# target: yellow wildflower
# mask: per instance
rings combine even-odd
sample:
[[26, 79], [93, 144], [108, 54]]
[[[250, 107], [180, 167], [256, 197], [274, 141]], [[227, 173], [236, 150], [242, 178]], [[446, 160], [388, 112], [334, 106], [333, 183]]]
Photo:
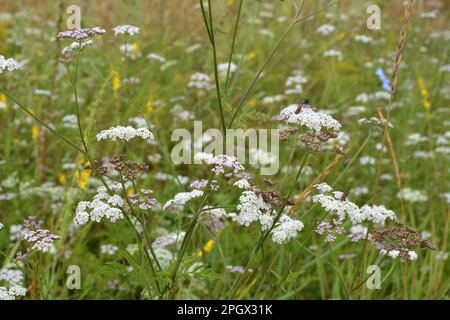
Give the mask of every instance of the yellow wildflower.
[[429, 100], [429, 93], [425, 85], [424, 81], [420, 76], [418, 79], [417, 77], [417, 82], [420, 92], [420, 94], [422, 98], [422, 104], [425, 109], [428, 110], [431, 108], [431, 103]]
[[[93, 172], [89, 169], [85, 169], [80, 171], [78, 170], [75, 172], [74, 177], [78, 180], [78, 184], [81, 189], [86, 189], [88, 182], [89, 179], [92, 173]], [[88, 162], [86, 162], [84, 166], [85, 167], [90, 163]]]
[[154, 109], [153, 105], [153, 101], [151, 100], [149, 100], [146, 105], [146, 111], [145, 111], [148, 115], [152, 113]]
[[32, 131], [32, 139], [35, 141], [37, 141], [39, 133], [39, 130], [37, 126], [33, 126]]
[[7, 103], [7, 99], [6, 95], [5, 95], [2, 93], [0, 93], [0, 107], [5, 111], [6, 111]]
[[136, 43], [131, 44], [131, 47], [132, 51], [137, 52], [139, 52], [140, 47], [139, 43], [135, 42]]
[[250, 61], [254, 60], [255, 59], [257, 55], [256, 52], [253, 51], [247, 54], [247, 60]]
[[112, 80], [112, 86], [115, 94], [117, 94], [120, 88], [121, 84], [121, 80], [119, 72], [116, 69], [112, 68], [111, 70]]
[[206, 244], [203, 249], [203, 251], [207, 253], [211, 252], [214, 246], [214, 240], [210, 239], [212, 240], [209, 240]]
[[202, 257], [203, 256], [203, 252], [207, 253], [211, 252], [214, 246], [214, 240], [210, 239], [204, 246], [203, 249], [198, 251], [197, 255], [198, 257]]
[[58, 180], [60, 184], [65, 185], [67, 184], [67, 179], [65, 174], [64, 173], [60, 173], [59, 175], [58, 173]]
[[248, 102], [248, 106], [251, 108], [255, 108], [257, 105], [257, 100], [254, 98], [252, 99]]

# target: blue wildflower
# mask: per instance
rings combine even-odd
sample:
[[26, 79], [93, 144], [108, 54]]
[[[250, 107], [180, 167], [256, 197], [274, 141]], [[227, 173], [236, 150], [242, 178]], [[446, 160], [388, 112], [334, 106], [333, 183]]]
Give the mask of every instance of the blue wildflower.
[[379, 67], [376, 70], [375, 74], [377, 75], [381, 82], [383, 87], [386, 91], [392, 91], [392, 87], [390, 85], [391, 80], [387, 78], [383, 70]]

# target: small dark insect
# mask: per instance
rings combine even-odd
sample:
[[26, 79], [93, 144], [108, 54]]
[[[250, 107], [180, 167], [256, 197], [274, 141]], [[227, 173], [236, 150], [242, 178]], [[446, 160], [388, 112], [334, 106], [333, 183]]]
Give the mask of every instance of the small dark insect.
[[299, 114], [301, 111], [303, 107], [308, 106], [309, 108], [309, 101], [307, 99], [303, 99], [301, 102], [301, 104], [299, 104], [295, 112], [295, 114]]
[[343, 193], [340, 200], [343, 201], [347, 200], [348, 194], [348, 192], [343, 192]]
[[272, 186], [276, 184], [276, 182], [274, 180], [270, 179], [264, 179], [264, 181], [267, 185]]

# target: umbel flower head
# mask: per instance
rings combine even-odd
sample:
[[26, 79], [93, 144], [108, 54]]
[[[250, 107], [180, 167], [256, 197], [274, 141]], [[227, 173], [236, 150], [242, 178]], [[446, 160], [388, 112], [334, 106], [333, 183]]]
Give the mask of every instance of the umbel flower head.
[[[97, 188], [97, 193], [92, 201], [83, 201], [79, 202], [76, 210], [75, 223], [81, 225], [86, 224], [89, 220], [97, 222], [101, 222], [102, 219], [106, 219], [113, 223], [124, 218], [122, 207], [124, 206], [125, 202], [121, 196], [117, 195], [109, 195], [106, 187], [102, 187]], [[112, 189], [118, 189], [121, 187], [115, 187]]]
[[10, 72], [20, 69], [20, 64], [15, 60], [11, 58], [7, 59], [2, 55], [0, 55], [0, 74], [2, 74], [5, 70]]
[[252, 223], [259, 220], [261, 224], [261, 228], [264, 230], [267, 230], [272, 227], [273, 219], [270, 214], [271, 208], [269, 204], [265, 203], [263, 199], [252, 191], [244, 191], [239, 199], [239, 204], [237, 207], [238, 214], [232, 219], [242, 225], [248, 226]]
[[26, 290], [24, 287], [15, 285], [16, 286], [13, 286], [8, 289], [6, 287], [0, 286], [0, 300], [14, 300], [19, 296], [25, 296], [26, 294]]
[[135, 26], [127, 25], [120, 25], [118, 26], [117, 26], [112, 29], [115, 33], [116, 36], [120, 34], [126, 34], [132, 36], [139, 33], [140, 32], [140, 28]]
[[60, 32], [57, 34], [57, 38], [60, 39], [68, 39], [81, 40], [94, 37], [95, 36], [99, 35], [103, 35], [106, 31], [106, 30], [99, 27], [96, 27], [92, 28], [83, 28], [65, 31]]
[[282, 215], [278, 222], [272, 231], [272, 238], [273, 242], [280, 244], [284, 243], [297, 236], [297, 233], [303, 229], [304, 225], [301, 221], [292, 218], [286, 215]]
[[24, 288], [22, 283], [24, 278], [23, 271], [6, 268], [0, 269], [0, 283], [4, 284], [0, 286], [0, 300], [15, 300], [17, 297], [26, 295], [26, 289]]
[[193, 199], [198, 198], [202, 196], [204, 192], [200, 190], [195, 189], [190, 192], [183, 192], [176, 194], [174, 198], [168, 201], [164, 204], [163, 209], [165, 210], [173, 206], [178, 207], [182, 206], [189, 201]]
[[111, 127], [110, 129], [104, 130], [97, 134], [97, 140], [99, 141], [107, 139], [114, 141], [119, 140], [123, 140], [127, 141], [127, 142], [136, 137], [140, 137], [145, 140], [149, 139], [154, 140], [153, 134], [146, 128], [140, 128], [136, 129], [131, 126], [117, 126], [115, 127]]
[[218, 175], [227, 173], [225, 172], [230, 170], [232, 174], [236, 174], [240, 171], [244, 170], [244, 165], [240, 164], [237, 158], [233, 156], [224, 155], [220, 155], [214, 156], [208, 153], [199, 152], [195, 156], [195, 161], [201, 161], [209, 165], [213, 165], [214, 166], [211, 170], [214, 174]]
[[420, 233], [415, 229], [400, 222], [396, 221], [396, 225], [392, 227], [383, 226], [379, 226], [375, 228], [373, 233], [375, 242], [381, 247], [380, 254], [387, 255], [393, 259], [400, 257], [403, 262], [410, 260], [416, 260], [418, 256], [415, 250], [420, 249], [425, 249], [434, 250], [435, 248], [430, 240], [423, 239]]
[[64, 47], [62, 50], [62, 54], [70, 54], [75, 52], [84, 50], [85, 48], [94, 44], [94, 41], [90, 39], [88, 39], [88, 40], [72, 42], [69, 46]]
[[49, 252], [53, 248], [53, 244], [55, 240], [60, 239], [58, 235], [53, 234], [48, 230], [47, 230], [42, 227], [43, 221], [38, 219], [34, 216], [30, 216], [24, 221], [23, 225], [24, 233], [20, 236], [29, 244], [25, 253], [17, 252], [17, 260], [24, 260], [32, 251]]
[[348, 217], [354, 225], [366, 221], [370, 221], [376, 224], [384, 225], [387, 219], [395, 220], [397, 215], [391, 210], [389, 210], [383, 206], [379, 206], [373, 205], [374, 206], [365, 205], [361, 208], [359, 207], [348, 199], [345, 193], [338, 191], [334, 191], [332, 187], [325, 183], [321, 183], [314, 187], [321, 193], [312, 197], [312, 201], [319, 204], [329, 213], [337, 216], [339, 220], [343, 221], [348, 215]]
[[328, 131], [336, 133], [341, 129], [341, 124], [336, 120], [329, 115], [322, 112], [315, 111], [310, 105], [306, 104], [292, 104], [281, 110], [280, 115], [283, 120], [288, 124], [293, 125], [297, 125], [302, 126], [313, 132], [315, 135], [319, 135], [322, 131]]

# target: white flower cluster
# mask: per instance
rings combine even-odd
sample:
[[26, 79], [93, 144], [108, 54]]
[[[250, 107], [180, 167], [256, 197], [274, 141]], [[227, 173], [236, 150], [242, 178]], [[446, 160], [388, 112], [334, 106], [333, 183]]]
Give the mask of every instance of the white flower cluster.
[[0, 225], [0, 230], [3, 229], [4, 226], [1, 222]]
[[[399, 256], [400, 252], [401, 251], [396, 250], [392, 250], [388, 251], [384, 249], [380, 249], [380, 254], [385, 255], [387, 255], [393, 259], [397, 258]], [[416, 252], [411, 250], [409, 251], [408, 252], [408, 256], [409, 260], [417, 260], [418, 256]]]
[[218, 72], [222, 74], [226, 74], [229, 66], [230, 70], [230, 73], [233, 73], [237, 71], [237, 65], [232, 62], [230, 64], [226, 63], [222, 63], [218, 65]]
[[304, 72], [301, 70], [294, 70], [293, 75], [289, 76], [285, 82], [285, 90], [284, 94], [287, 95], [296, 95], [302, 94], [303, 90], [302, 85], [303, 84], [307, 83], [307, 79], [304, 75]]
[[366, 103], [369, 101], [385, 99], [383, 100], [389, 100], [391, 95], [389, 92], [385, 91], [379, 91], [372, 94], [362, 93], [357, 96], [355, 100], [356, 100], [356, 102]]
[[317, 29], [317, 33], [324, 35], [327, 35], [335, 31], [335, 27], [333, 25], [325, 24], [323, 25], [322, 25]]
[[324, 57], [328, 57], [332, 58], [333, 57], [339, 59], [337, 60], [342, 60], [343, 56], [342, 52], [338, 50], [334, 49], [332, 49], [325, 51], [323, 54]]
[[361, 214], [359, 207], [355, 204], [347, 199], [342, 199], [343, 192], [335, 191], [328, 195], [326, 194], [317, 194], [312, 197], [312, 201], [321, 205], [327, 212], [338, 216], [339, 220], [344, 220], [347, 215], [354, 224], [360, 223], [364, 220]]
[[117, 26], [112, 29], [115, 33], [116, 36], [120, 34], [127, 34], [131, 36], [132, 36], [139, 33], [140, 32], [140, 28], [135, 26], [127, 25], [121, 25]]
[[239, 203], [237, 207], [239, 214], [234, 217], [233, 216], [233, 220], [242, 225], [247, 226], [256, 221], [260, 221], [262, 230], [267, 230], [272, 227], [273, 219], [271, 215], [270, 216], [271, 207], [269, 204], [265, 203], [263, 199], [252, 191], [244, 191], [239, 199]]
[[306, 107], [301, 108], [301, 110], [298, 110], [299, 105], [293, 104], [285, 108], [281, 111], [280, 116], [284, 119], [287, 124], [291, 124], [303, 126], [310, 130], [315, 132], [315, 134], [319, 134], [321, 130], [326, 129], [334, 132], [338, 132], [341, 128], [341, 124], [336, 120], [329, 115], [321, 112], [314, 111], [312, 108]]
[[2, 55], [0, 55], [0, 74], [1, 74], [6, 70], [10, 72], [16, 70], [20, 69], [20, 64], [15, 60], [11, 58], [7, 59]]
[[100, 249], [100, 253], [105, 255], [109, 255], [112, 256], [116, 254], [119, 249], [117, 246], [111, 244], [107, 244], [105, 245], [101, 245]]
[[0, 286], [0, 300], [14, 300], [19, 296], [25, 296], [26, 294], [26, 290], [24, 287], [20, 286], [13, 286], [8, 289], [6, 287]]
[[297, 236], [297, 233], [303, 229], [304, 225], [301, 221], [292, 218], [286, 215], [282, 215], [279, 220], [279, 221], [272, 231], [272, 238], [273, 242], [280, 244], [284, 243]]
[[26, 289], [22, 286], [22, 282], [24, 278], [22, 271], [11, 269], [5, 268], [0, 270], [0, 281], [8, 283], [8, 287], [0, 286], [0, 300], [15, 300], [19, 296], [26, 296]]
[[154, 140], [153, 134], [146, 128], [140, 128], [136, 129], [131, 126], [116, 126], [106, 130], [102, 131], [96, 135], [98, 141], [109, 139], [113, 141], [119, 140], [123, 140], [127, 141], [127, 142], [136, 137], [140, 137], [145, 140], [149, 139]]
[[410, 188], [403, 188], [397, 195], [398, 198], [410, 202], [414, 203], [419, 202], [425, 202], [428, 200], [428, 196], [422, 191], [418, 190], [414, 190]]
[[76, 210], [75, 223], [79, 225], [85, 225], [89, 220], [99, 222], [104, 218], [108, 220], [113, 223], [124, 218], [122, 208], [125, 202], [121, 196], [117, 195], [109, 195], [106, 188], [102, 186], [97, 189], [97, 193], [92, 201], [83, 201], [79, 202]]
[[365, 44], [373, 42], [373, 38], [369, 36], [363, 35], [355, 35], [355, 38], [354, 36], [355, 41], [360, 42]]
[[247, 179], [241, 179], [237, 181], [236, 181], [233, 185], [241, 189], [248, 189], [250, 186], [250, 184]]
[[203, 196], [203, 191], [195, 189], [190, 192], [183, 192], [176, 194], [174, 198], [168, 201], [164, 204], [163, 209], [165, 210], [170, 207], [175, 206], [182, 206], [189, 201], [196, 198]]
[[337, 215], [339, 220], [344, 220], [348, 215], [348, 217], [354, 225], [361, 223], [364, 221], [371, 221], [374, 223], [385, 225], [386, 219], [396, 220], [396, 216], [394, 212], [385, 208], [384, 206], [374, 206], [365, 205], [360, 208], [354, 203], [348, 200], [345, 194], [339, 191], [334, 191], [332, 187], [325, 183], [320, 183], [314, 187], [321, 192], [320, 193], [312, 197], [312, 201], [320, 204], [329, 214]]
[[162, 56], [159, 55], [155, 53], [149, 53], [147, 56], [148, 59], [155, 60], [162, 63], [166, 61], [166, 59]]
[[240, 164], [236, 157], [232, 156], [224, 155], [220, 155], [214, 156], [208, 153], [199, 152], [194, 157], [196, 161], [200, 161], [204, 162], [209, 165], [215, 165], [211, 171], [217, 175], [225, 173], [225, 169], [230, 169], [232, 173], [236, 174], [240, 171], [244, 170], [243, 164]]
[[214, 88], [214, 86], [210, 81], [210, 77], [207, 75], [203, 73], [199, 73], [197, 72], [192, 75], [188, 84], [188, 87], [203, 90], [209, 90], [213, 88]]
[[361, 210], [361, 214], [365, 219], [366, 220], [371, 221], [374, 223], [384, 225], [386, 220], [389, 218], [389, 219], [394, 220], [396, 219], [396, 215], [393, 211], [388, 209], [381, 205], [382, 206], [378, 206], [374, 205], [372, 206], [366, 205], [365, 205], [359, 210]]
[[252, 191], [244, 191], [239, 199], [239, 204], [237, 207], [238, 215], [232, 214], [228, 216], [241, 225], [248, 226], [255, 221], [259, 221], [263, 232], [272, 228], [271, 233], [273, 242], [280, 244], [284, 243], [295, 237], [298, 232], [302, 230], [304, 226], [302, 222], [292, 218], [287, 215], [283, 214], [274, 227], [274, 218], [271, 214], [273, 210], [271, 206], [268, 204], [259, 196]]
[[94, 41], [90, 39], [81, 42], [73, 42], [68, 46], [67, 46], [62, 49], [62, 54], [71, 53], [75, 52], [80, 50], [81, 51], [87, 47], [93, 45], [94, 43]]

